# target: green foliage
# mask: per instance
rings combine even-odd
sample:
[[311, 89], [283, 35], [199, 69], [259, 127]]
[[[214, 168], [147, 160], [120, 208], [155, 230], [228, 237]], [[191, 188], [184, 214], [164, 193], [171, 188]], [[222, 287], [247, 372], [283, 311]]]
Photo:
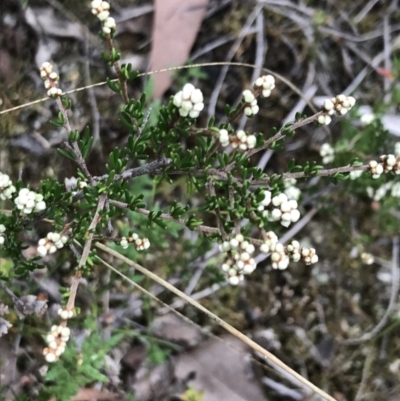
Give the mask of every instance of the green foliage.
[[89, 385], [95, 382], [107, 382], [108, 378], [102, 371], [105, 367], [105, 355], [122, 340], [124, 334], [117, 334], [106, 340], [103, 339], [101, 333], [98, 329], [97, 322], [89, 318], [84, 321], [82, 326], [91, 331], [84, 340], [80, 352], [73, 340], [70, 340], [61, 362], [48, 365], [49, 369], [44, 377], [45, 383], [37, 400], [43, 401], [55, 397], [57, 401], [69, 401], [73, 396], [77, 394], [79, 388]]

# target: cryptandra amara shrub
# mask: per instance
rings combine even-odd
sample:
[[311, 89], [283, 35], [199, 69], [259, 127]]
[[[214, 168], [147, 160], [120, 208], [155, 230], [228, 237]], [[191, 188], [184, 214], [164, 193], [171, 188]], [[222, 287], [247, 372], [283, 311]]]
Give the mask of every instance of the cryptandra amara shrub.
[[[73, 129], [68, 117], [71, 101], [61, 90], [59, 76], [48, 61], [39, 69], [48, 96], [56, 102], [59, 109], [57, 120], [51, 122], [57, 127], [68, 129], [68, 139], [58, 151], [64, 156], [74, 161], [78, 168], [78, 178], [70, 179], [66, 187], [52, 179], [42, 181], [41, 186], [34, 191], [19, 182], [13, 183], [7, 174], [0, 172], [0, 198], [11, 203], [13, 207], [11, 214], [0, 214], [0, 243], [2, 254], [14, 261], [13, 276], [23, 275], [40, 266], [38, 260], [67, 246], [71, 247], [78, 259], [75, 277], [66, 303], [59, 309], [60, 323], [52, 326], [45, 339], [47, 344], [43, 352], [47, 362], [56, 362], [64, 352], [71, 333], [67, 322], [76, 315], [75, 298], [80, 279], [89, 272], [97, 257], [92, 247], [93, 241], [115, 242], [125, 249], [131, 246], [144, 253], [150, 248], [150, 241], [139, 233], [112, 238], [107, 237], [112, 220], [125, 209], [147, 216], [149, 225], [156, 224], [165, 228], [164, 221], [172, 221], [204, 235], [210, 243], [219, 243], [221, 255], [219, 267], [229, 284], [238, 285], [256, 269], [255, 254], [261, 253], [269, 254], [273, 269], [287, 269], [291, 261], [311, 265], [318, 262], [317, 249], [305, 247], [294, 239], [286, 245], [280, 243], [277, 233], [280, 227], [288, 228], [302, 217], [298, 202], [301, 192], [296, 186], [296, 179], [319, 176], [333, 177], [334, 183], [351, 177], [356, 180], [364, 171], [376, 179], [385, 173], [400, 174], [400, 156], [391, 154], [382, 155], [379, 160], [372, 160], [365, 164], [355, 161], [346, 166], [325, 170], [314, 161], [302, 166], [291, 163], [286, 174], [268, 175], [250, 164], [250, 157], [267, 149], [282, 150], [285, 138], [295, 135], [297, 129], [311, 123], [328, 126], [334, 116], [344, 116], [355, 104], [354, 97], [341, 94], [325, 101], [320, 111], [309, 117], [298, 115], [295, 120], [269, 135], [250, 133], [244, 130], [235, 130], [235, 124], [242, 114], [250, 118], [259, 112], [258, 98], [270, 96], [276, 85], [274, 75], [261, 76], [244, 92], [240, 104], [234, 108], [226, 106], [226, 120], [218, 123], [211, 117], [207, 127], [199, 128], [194, 125], [204, 106], [204, 99], [201, 90], [188, 83], [160, 109], [155, 126], [147, 127], [148, 113], [144, 108], [145, 95], [138, 100], [129, 98], [127, 83], [139, 75], [128, 65], [119, 65], [120, 55], [112, 43], [116, 27], [115, 21], [110, 15], [110, 5], [104, 1], [95, 0], [91, 3], [92, 11], [101, 21], [100, 37], [107, 44], [108, 52], [102, 56], [116, 70], [117, 80], [108, 80], [108, 87], [122, 97], [120, 121], [130, 132], [126, 147], [112, 150], [106, 168], [108, 172], [105, 176], [92, 176], [85, 161], [94, 141], [87, 127], [83, 133]], [[202, 194], [206, 192], [204, 203], [197, 210], [214, 214], [215, 226], [205, 226], [190, 206], [174, 202], [163, 212], [146, 209], [142, 194], [131, 195], [128, 184], [140, 176], [150, 174], [159, 182], [171, 182], [171, 176], [185, 176], [188, 187], [192, 187]], [[38, 241], [37, 251], [38, 257], [28, 260], [21, 256], [22, 245], [18, 234], [34, 222], [44, 218], [54, 221], [54, 230]], [[35, 296], [19, 298], [12, 294], [15, 306], [21, 317], [34, 313], [43, 314], [47, 304]], [[324, 164], [334, 161], [335, 151], [330, 145], [324, 144], [320, 151]], [[191, 150], [183, 146], [183, 141], [192, 135], [197, 143]], [[10, 323], [0, 316], [0, 335], [6, 333]], [[85, 205], [74, 218], [66, 219], [78, 204]], [[131, 161], [147, 160], [138, 167], [131, 167]], [[75, 244], [84, 244], [81, 254], [76, 253]], [[0, 314], [5, 314], [6, 308], [2, 308]], [[148, 160], [150, 154], [157, 155]]]

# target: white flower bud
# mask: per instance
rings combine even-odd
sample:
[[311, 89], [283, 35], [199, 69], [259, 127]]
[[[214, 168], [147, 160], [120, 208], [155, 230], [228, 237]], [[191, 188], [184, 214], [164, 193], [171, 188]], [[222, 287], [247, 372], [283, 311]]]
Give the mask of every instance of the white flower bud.
[[231, 285], [238, 285], [240, 281], [240, 280], [238, 276], [230, 276], [228, 280]]
[[243, 98], [246, 103], [250, 103], [254, 101], [255, 99], [255, 97], [253, 93], [249, 90], [244, 90], [242, 96], [243, 94]]
[[182, 91], [177, 92], [173, 98], [173, 103], [177, 108], [181, 107], [183, 99], [183, 95]]
[[41, 245], [42, 246], [38, 246], [37, 251], [39, 254], [39, 255], [43, 257], [47, 255], [47, 248], [45, 246]]
[[324, 106], [323, 106], [325, 110], [329, 111], [333, 109], [334, 108], [334, 104], [330, 99], [326, 99], [324, 102]]
[[53, 353], [48, 353], [47, 355], [46, 353], [45, 359], [48, 363], [52, 363], [56, 361], [57, 360], [57, 356]]
[[190, 97], [191, 102], [195, 104], [200, 103], [202, 103], [204, 99], [203, 96], [203, 95], [200, 89], [194, 89], [191, 94]]
[[110, 13], [108, 10], [105, 10], [96, 15], [100, 21], [104, 21], [109, 17]]

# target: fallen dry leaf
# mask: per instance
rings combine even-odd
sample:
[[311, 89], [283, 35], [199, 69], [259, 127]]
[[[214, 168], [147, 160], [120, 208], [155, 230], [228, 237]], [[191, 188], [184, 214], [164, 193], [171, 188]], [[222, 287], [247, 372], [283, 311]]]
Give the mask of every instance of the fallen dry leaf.
[[[155, 7], [153, 31], [153, 44], [150, 59], [150, 68], [153, 70], [182, 65], [187, 61], [191, 49], [195, 40], [203, 18], [206, 11], [209, 0], [155, 0]], [[171, 73], [168, 72], [154, 75], [154, 90], [153, 97], [156, 99], [161, 97], [171, 84]]]
[[248, 351], [247, 347], [241, 342], [231, 336], [223, 336], [223, 341], [215, 339], [211, 339], [202, 343], [197, 347], [178, 356], [174, 364], [175, 368], [175, 375], [178, 380], [187, 377], [190, 372], [196, 373], [194, 378], [189, 384], [196, 390], [204, 393], [204, 400], [211, 401], [229, 400], [230, 401], [265, 401], [267, 398], [265, 396], [258, 380], [254, 377], [246, 355]]

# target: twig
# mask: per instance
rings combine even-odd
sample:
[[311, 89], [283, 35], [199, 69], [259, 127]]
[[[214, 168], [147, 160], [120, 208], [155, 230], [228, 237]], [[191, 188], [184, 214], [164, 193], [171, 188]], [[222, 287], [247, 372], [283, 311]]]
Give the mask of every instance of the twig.
[[375, 357], [375, 352], [370, 350], [367, 353], [365, 360], [363, 369], [362, 374], [361, 382], [356, 395], [354, 399], [354, 401], [361, 401], [364, 396], [363, 392], [364, 393], [369, 376], [371, 372], [371, 366], [373, 361]]
[[[129, 104], [129, 98], [127, 89], [127, 85], [125, 77], [123, 75], [120, 67], [118, 61], [117, 61], [113, 63], [114, 68], [118, 77], [118, 80], [120, 84], [121, 94], [125, 104]], [[113, 42], [111, 37], [110, 34], [105, 34], [107, 44], [111, 55], [114, 48]]]
[[[167, 166], [172, 163], [172, 159], [166, 158], [162, 158], [146, 164], [142, 166], [126, 170], [123, 173], [115, 175], [113, 182], [116, 182], [122, 180], [126, 180], [131, 178], [149, 174], [155, 173], [163, 167]], [[105, 180], [109, 177], [107, 173], [106, 175], [93, 177], [95, 181], [100, 181]]]
[[[94, 234], [93, 235], [93, 231], [97, 226], [100, 220], [100, 213], [104, 208], [107, 197], [107, 195], [103, 194], [99, 196], [97, 208], [94, 216], [89, 226], [88, 231], [88, 237], [85, 243], [79, 263], [77, 269], [78, 269], [72, 281], [70, 289], [70, 294], [66, 306], [66, 310], [70, 311], [73, 310], [75, 304], [75, 300], [80, 281], [82, 277], [83, 270], [82, 270], [85, 265], [88, 258], [90, 252]], [[67, 325], [67, 321], [65, 319], [61, 324], [65, 326]]]
[[[225, 240], [227, 236], [225, 231], [220, 210], [218, 206], [215, 208], [215, 212], [217, 223], [217, 225], [221, 234], [223, 240]], [[209, 191], [210, 195], [216, 199], [216, 193], [213, 180], [212, 178], [208, 181], [209, 183]]]
[[[271, 144], [279, 140], [284, 137], [283, 131], [282, 127], [278, 132], [277, 134], [267, 140], [261, 147], [252, 149], [248, 152], [248, 156], [250, 157], [255, 154], [270, 147]], [[288, 128], [290, 131], [294, 131], [301, 127], [302, 127], [311, 123], [318, 120], [319, 116], [323, 115], [324, 113], [323, 111], [319, 111], [313, 115], [304, 119], [301, 119], [294, 123]]]
[[[242, 41], [247, 34], [250, 28], [257, 16], [263, 9], [263, 5], [257, 5], [248, 17], [244, 26], [240, 32], [236, 40], [229, 51], [226, 57], [226, 60], [231, 61], [235, 54], [239, 48]], [[224, 81], [229, 68], [229, 64], [225, 64], [222, 68], [218, 77], [218, 79], [214, 86], [214, 89], [210, 97], [209, 101], [208, 114], [208, 118], [215, 115], [215, 111], [218, 98]]]
[[[392, 67], [391, 56], [392, 51], [391, 50], [391, 45], [389, 27], [390, 23], [389, 22], [389, 14], [388, 16], [390, 10], [387, 10], [386, 14], [383, 19], [383, 41], [384, 47], [383, 51], [384, 55], [384, 67], [387, 71], [391, 71]], [[387, 105], [391, 103], [391, 95], [390, 91], [391, 81], [387, 76], [384, 76], [383, 82], [384, 86], [384, 93], [385, 91], [384, 101]]]
[[[93, 185], [94, 181], [86, 165], [86, 163], [79, 148], [78, 142], [72, 141], [72, 146], [67, 142], [64, 143], [65, 147], [72, 151], [75, 156], [75, 161], [86, 177], [91, 185]], [[61, 100], [59, 96], [57, 96], [56, 101], [57, 105], [63, 116], [65, 122], [65, 126], [69, 133], [73, 131], [71, 124], [70, 125], [68, 114], [66, 109], [63, 105]]]
[[379, 0], [370, 0], [364, 7], [353, 19], [353, 20], [356, 24], [360, 23], [369, 12], [375, 5], [375, 4], [379, 2]]

